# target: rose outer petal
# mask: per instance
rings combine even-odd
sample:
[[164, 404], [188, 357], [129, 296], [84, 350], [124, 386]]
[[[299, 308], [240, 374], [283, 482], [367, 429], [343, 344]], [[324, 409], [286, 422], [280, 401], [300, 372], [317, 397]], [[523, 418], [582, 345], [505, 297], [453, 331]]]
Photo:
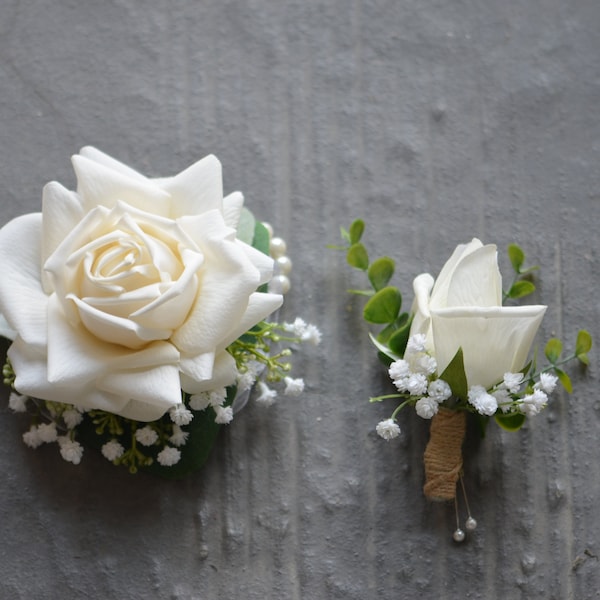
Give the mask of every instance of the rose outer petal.
[[518, 372], [524, 367], [530, 349], [547, 307], [540, 305], [529, 305], [520, 307], [456, 308], [431, 310], [433, 335], [438, 370], [441, 374], [459, 349], [463, 349], [465, 371], [469, 386], [480, 385], [487, 389], [501, 381], [505, 372]]

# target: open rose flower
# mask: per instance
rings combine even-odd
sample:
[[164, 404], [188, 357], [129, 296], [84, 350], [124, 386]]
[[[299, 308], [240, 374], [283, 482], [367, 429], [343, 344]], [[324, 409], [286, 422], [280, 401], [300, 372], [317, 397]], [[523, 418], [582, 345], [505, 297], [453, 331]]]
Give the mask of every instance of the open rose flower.
[[234, 340], [281, 305], [281, 295], [256, 292], [272, 275], [273, 260], [236, 238], [236, 230], [244, 197], [238, 192], [223, 198], [220, 162], [210, 155], [172, 178], [149, 179], [95, 149], [87, 147], [72, 159], [78, 183], [75, 193], [52, 181], [44, 188], [42, 212], [17, 217], [0, 230], [0, 260], [4, 270], [0, 288], [0, 310], [15, 335], [8, 354], [16, 374], [15, 387], [21, 393], [38, 398], [109, 411], [135, 420], [153, 421], [181, 401], [181, 389], [194, 394], [232, 384], [236, 376], [235, 362], [225, 349]]
[[502, 307], [502, 280], [497, 264], [497, 251], [495, 245], [483, 245], [479, 239], [473, 239], [470, 243], [458, 246], [444, 266], [436, 281], [430, 274], [422, 274], [416, 277], [413, 283], [415, 295], [414, 314], [410, 335], [421, 333], [426, 335], [426, 348], [436, 357], [439, 373], [443, 372], [458, 350], [462, 347], [466, 375], [469, 386], [479, 385], [487, 389], [501, 381], [505, 372], [518, 372], [525, 366], [530, 348], [545, 312], [547, 306], [535, 305], [516, 307]]

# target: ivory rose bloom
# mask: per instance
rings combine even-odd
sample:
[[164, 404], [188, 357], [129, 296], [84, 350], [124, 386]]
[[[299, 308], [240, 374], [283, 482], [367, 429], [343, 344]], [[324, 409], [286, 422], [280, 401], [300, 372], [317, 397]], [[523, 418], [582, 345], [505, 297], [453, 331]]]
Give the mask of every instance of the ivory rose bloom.
[[416, 277], [413, 283], [415, 298], [413, 309], [414, 315], [410, 336], [420, 333], [426, 335], [426, 349], [435, 356], [438, 366], [438, 373], [442, 373], [460, 348], [462, 347], [468, 386], [480, 385], [487, 389], [503, 380], [504, 372], [516, 373], [525, 366], [528, 354], [546, 309], [540, 305], [502, 307], [502, 280], [497, 264], [497, 251], [495, 245], [483, 245], [479, 239], [473, 239], [470, 243], [458, 246], [444, 266], [436, 281], [430, 274], [422, 274]]
[[15, 386], [20, 393], [47, 400], [70, 403], [86, 409], [101, 409], [141, 421], [155, 420], [181, 401], [181, 389], [194, 394], [232, 384], [236, 375], [235, 363], [225, 347], [281, 305], [282, 296], [255, 291], [272, 277], [273, 260], [236, 238], [236, 230], [244, 198], [237, 192], [223, 198], [220, 162], [213, 156], [206, 157], [172, 178], [149, 179], [89, 146], [71, 159], [78, 181], [76, 193], [53, 181], [44, 187], [42, 212], [17, 217], [0, 230], [0, 260], [4, 270], [0, 290], [0, 311], [15, 334], [8, 354], [16, 374]]

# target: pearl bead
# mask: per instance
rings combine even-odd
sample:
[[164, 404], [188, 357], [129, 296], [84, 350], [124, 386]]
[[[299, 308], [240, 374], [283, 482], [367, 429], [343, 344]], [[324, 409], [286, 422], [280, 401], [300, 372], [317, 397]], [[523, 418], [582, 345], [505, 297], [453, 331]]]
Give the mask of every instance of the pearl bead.
[[469, 531], [473, 531], [476, 529], [477, 525], [477, 521], [473, 517], [469, 516], [466, 521], [465, 524], [465, 528]]
[[279, 256], [275, 261], [275, 271], [279, 274], [285, 275], [289, 275], [292, 269], [292, 262], [290, 258], [286, 256]]
[[268, 288], [269, 292], [274, 293], [281, 294], [285, 294], [289, 291], [291, 286], [290, 281], [285, 275], [277, 275], [268, 283]]
[[273, 236], [273, 232], [274, 234], [273, 228], [271, 224], [267, 222], [262, 222], [262, 224], [268, 232], [271, 239]]
[[465, 532], [459, 528], [457, 528], [455, 532], [453, 534], [453, 538], [456, 542], [460, 542], [464, 541], [465, 537]]
[[285, 242], [282, 238], [278, 237], [273, 237], [270, 242], [270, 253], [273, 258], [277, 258], [285, 255], [287, 251], [287, 246]]

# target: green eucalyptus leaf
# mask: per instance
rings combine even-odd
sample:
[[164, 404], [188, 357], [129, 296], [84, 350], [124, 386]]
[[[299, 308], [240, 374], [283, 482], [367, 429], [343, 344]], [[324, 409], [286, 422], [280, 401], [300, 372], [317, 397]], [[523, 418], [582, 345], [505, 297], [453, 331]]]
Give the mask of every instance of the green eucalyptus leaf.
[[532, 282], [525, 280], [519, 280], [514, 283], [510, 289], [508, 293], [508, 297], [515, 299], [524, 297], [531, 294], [536, 290], [535, 286]]
[[562, 350], [562, 342], [557, 338], [551, 338], [547, 343], [545, 347], [545, 354], [550, 363], [555, 364], [560, 357]]
[[588, 355], [586, 353], [582, 353], [577, 355], [577, 359], [583, 364], [587, 366], [591, 363], [590, 362]]
[[366, 304], [363, 310], [363, 316], [366, 321], [377, 324], [392, 323], [398, 316], [402, 302], [402, 297], [397, 287], [389, 286], [378, 291]]
[[393, 275], [395, 267], [394, 261], [388, 257], [382, 257], [375, 260], [368, 268], [368, 276], [372, 286], [377, 291], [384, 288], [389, 282]]
[[264, 254], [269, 255], [270, 247], [270, 235], [263, 223], [257, 220], [255, 223], [254, 231], [252, 240], [251, 245], [260, 251]]
[[464, 367], [463, 353], [462, 348], [459, 348], [457, 352], [440, 377], [442, 379], [448, 383], [452, 391], [453, 395], [460, 399], [460, 400], [467, 401], [468, 391], [468, 385]]
[[371, 341], [376, 347], [381, 355], [387, 357], [390, 361], [394, 361], [398, 360], [402, 358], [402, 356], [396, 354], [386, 345], [378, 340], [373, 334], [369, 333], [369, 338], [370, 336]]
[[349, 243], [350, 245], [350, 235], [348, 231], [343, 227], [340, 227], [340, 234], [343, 240]]
[[523, 251], [520, 246], [515, 243], [510, 243], [507, 249], [507, 253], [513, 268], [516, 273], [521, 273], [521, 268], [523, 264], [525, 259], [525, 255]]
[[353, 267], [361, 270], [366, 271], [369, 265], [369, 259], [368, 254], [366, 249], [362, 243], [358, 242], [353, 244], [348, 250], [346, 256], [348, 264]]
[[516, 431], [520, 429], [523, 425], [526, 419], [525, 415], [521, 413], [509, 413], [507, 414], [500, 412], [494, 415], [495, 420], [500, 427], [508, 431]]
[[584, 330], [580, 330], [577, 335], [575, 353], [579, 357], [581, 355], [585, 355], [591, 350], [592, 346], [592, 336], [588, 331]]
[[567, 373], [557, 368], [553, 368], [556, 375], [566, 391], [570, 394], [573, 392], [573, 388], [571, 380]]
[[406, 349], [407, 343], [409, 338], [411, 323], [409, 322], [402, 327], [395, 331], [390, 337], [388, 341], [388, 346], [395, 354], [399, 355], [403, 355]]
[[351, 245], [358, 243], [362, 237], [364, 231], [365, 225], [363, 220], [357, 219], [350, 225], [349, 232], [349, 240]]

